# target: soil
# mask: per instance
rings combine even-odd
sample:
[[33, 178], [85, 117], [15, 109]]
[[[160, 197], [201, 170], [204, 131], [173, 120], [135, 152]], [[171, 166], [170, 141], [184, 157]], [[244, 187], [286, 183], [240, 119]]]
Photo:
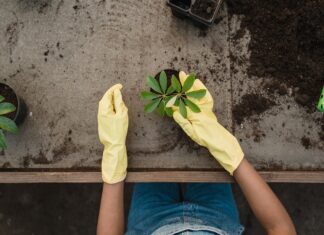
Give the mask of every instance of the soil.
[[305, 136], [303, 136], [301, 140], [301, 144], [306, 148], [304, 149], [309, 149], [311, 147], [311, 143], [309, 138]]
[[217, 6], [217, 2], [213, 0], [196, 0], [194, 4], [193, 4], [191, 8], [191, 12], [196, 15], [207, 20], [209, 20], [213, 17], [215, 10]]
[[[244, 4], [237, 1], [233, 4], [228, 5], [230, 14], [240, 14], [244, 15], [240, 29], [247, 29], [251, 35], [251, 40], [249, 44], [250, 56], [250, 66], [247, 73], [251, 76], [264, 77], [271, 77], [278, 80], [294, 90], [294, 98], [297, 103], [306, 108], [307, 111], [312, 112], [316, 111], [315, 107], [318, 100], [323, 85], [324, 67], [324, 0], [275, 0], [269, 1], [259, 0], [245, 0]], [[236, 39], [240, 36], [236, 35]]]
[[[16, 95], [12, 89], [8, 86], [2, 83], [0, 83], [0, 95], [1, 95], [5, 98], [4, 102], [8, 102], [13, 104], [17, 109], [18, 103], [18, 101]], [[16, 111], [3, 115], [4, 116], [13, 120], [15, 120], [14, 119], [16, 115], [17, 111]]]
[[240, 124], [247, 118], [253, 115], [259, 115], [274, 105], [275, 105], [275, 102], [271, 100], [266, 98], [259, 94], [252, 93], [250, 94], [246, 94], [242, 96], [241, 101], [241, 102], [233, 107], [233, 116], [235, 121], [239, 124]]

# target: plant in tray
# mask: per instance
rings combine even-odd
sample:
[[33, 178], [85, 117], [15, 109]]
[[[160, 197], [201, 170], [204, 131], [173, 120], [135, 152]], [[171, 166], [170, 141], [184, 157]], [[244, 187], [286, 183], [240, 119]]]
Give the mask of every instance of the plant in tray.
[[7, 131], [12, 133], [16, 133], [18, 130], [18, 128], [15, 122], [9, 118], [5, 116], [15, 111], [16, 111], [16, 107], [12, 103], [6, 102], [4, 102], [5, 98], [4, 97], [0, 95], [0, 148], [1, 150], [6, 149], [7, 145], [6, 146], [6, 141], [4, 133], [4, 131]]
[[140, 94], [141, 98], [150, 101], [144, 107], [144, 111], [148, 113], [152, 112], [156, 109], [161, 117], [165, 116], [165, 114], [170, 117], [172, 117], [173, 113], [172, 107], [177, 107], [184, 118], [188, 117], [187, 116], [187, 107], [193, 112], [197, 113], [201, 111], [199, 107], [195, 102], [195, 100], [199, 100], [204, 97], [206, 93], [205, 89], [190, 91], [193, 85], [196, 78], [194, 74], [190, 74], [187, 78], [183, 84], [180, 83], [177, 72], [173, 70], [166, 70], [161, 72], [155, 77], [149, 75], [146, 79], [147, 83], [150, 88], [150, 91], [142, 91]]

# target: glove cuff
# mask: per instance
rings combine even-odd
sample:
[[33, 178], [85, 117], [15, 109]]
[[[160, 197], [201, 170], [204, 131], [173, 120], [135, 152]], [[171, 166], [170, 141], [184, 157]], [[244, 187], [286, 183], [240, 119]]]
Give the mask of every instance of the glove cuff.
[[112, 184], [117, 183], [124, 180], [126, 178], [127, 172], [127, 153], [126, 146], [124, 145], [117, 145], [113, 146], [105, 147], [103, 154], [102, 162], [101, 164], [102, 178], [105, 183]]

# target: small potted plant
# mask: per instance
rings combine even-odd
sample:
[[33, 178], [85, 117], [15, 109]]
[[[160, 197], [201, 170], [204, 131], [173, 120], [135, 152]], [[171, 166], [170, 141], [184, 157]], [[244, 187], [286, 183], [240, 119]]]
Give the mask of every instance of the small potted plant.
[[0, 150], [6, 149], [7, 145], [5, 135], [5, 131], [13, 133], [17, 133], [18, 129], [17, 125], [23, 122], [26, 115], [26, 107], [22, 99], [18, 97], [12, 88], [5, 84], [0, 83]]
[[154, 77], [149, 75], [146, 79], [147, 83], [150, 88], [150, 91], [143, 91], [139, 94], [143, 100], [148, 100], [149, 102], [144, 107], [144, 111], [148, 113], [152, 112], [157, 109], [159, 115], [163, 117], [165, 114], [170, 117], [172, 117], [173, 113], [172, 105], [178, 107], [181, 114], [184, 118], [187, 118], [187, 107], [193, 112], [201, 112], [199, 107], [193, 100], [188, 98], [193, 98], [198, 100], [204, 97], [206, 93], [206, 89], [202, 89], [194, 91], [190, 91], [193, 85], [196, 78], [194, 74], [190, 74], [182, 85], [179, 79], [179, 72], [175, 70], [168, 69], [160, 72]]

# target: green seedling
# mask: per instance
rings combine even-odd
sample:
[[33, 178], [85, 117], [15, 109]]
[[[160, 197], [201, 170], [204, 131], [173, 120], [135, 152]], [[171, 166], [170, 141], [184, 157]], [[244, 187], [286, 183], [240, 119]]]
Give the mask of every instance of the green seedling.
[[317, 109], [321, 112], [324, 112], [324, 88], [323, 86], [319, 101], [317, 105]]
[[18, 128], [15, 122], [12, 120], [4, 116], [4, 115], [15, 111], [16, 109], [15, 105], [11, 104], [13, 103], [6, 102], [2, 102], [6, 99], [4, 97], [0, 95], [0, 149], [3, 150], [7, 148], [6, 139], [4, 133], [4, 131], [7, 131], [12, 133], [16, 133], [18, 132]]
[[188, 99], [188, 97], [193, 98], [199, 100], [206, 95], [206, 89], [202, 89], [193, 91], [189, 91], [192, 87], [196, 78], [194, 74], [190, 74], [182, 86], [174, 74], [172, 77], [170, 86], [168, 88], [168, 81], [166, 73], [162, 71], [159, 76], [158, 81], [153, 77], [149, 75], [146, 79], [148, 84], [151, 89], [150, 91], [143, 91], [139, 94], [143, 100], [148, 100], [149, 102], [144, 107], [144, 111], [148, 113], [153, 112], [155, 109], [162, 117], [166, 115], [172, 118], [173, 112], [172, 106], [178, 107], [181, 114], [184, 118], [187, 118], [187, 107], [193, 112], [197, 113], [201, 112], [200, 107], [191, 100], [193, 99]]

